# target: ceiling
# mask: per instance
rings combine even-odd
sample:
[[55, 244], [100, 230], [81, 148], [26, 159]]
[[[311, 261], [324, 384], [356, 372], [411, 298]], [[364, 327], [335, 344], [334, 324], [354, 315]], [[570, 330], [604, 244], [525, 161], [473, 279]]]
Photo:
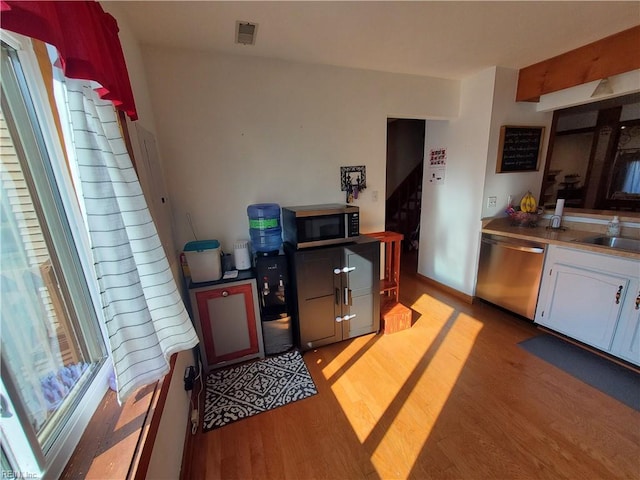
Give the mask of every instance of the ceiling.
[[[127, 1], [103, 2], [105, 9], [123, 15], [138, 40], [143, 44], [273, 58], [294, 61], [454, 79], [462, 79], [494, 65], [518, 69], [560, 54], [640, 24], [640, 1], [518, 1], [514, 2], [452, 1], [374, 1], [287, 1], [283, 2], [265, 1]], [[258, 24], [255, 46], [235, 44], [235, 30], [237, 20]]]

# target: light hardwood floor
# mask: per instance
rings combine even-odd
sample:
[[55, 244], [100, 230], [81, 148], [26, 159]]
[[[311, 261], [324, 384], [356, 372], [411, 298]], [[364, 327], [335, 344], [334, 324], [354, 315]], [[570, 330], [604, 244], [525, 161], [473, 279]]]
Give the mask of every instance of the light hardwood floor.
[[441, 479], [640, 479], [640, 413], [520, 349], [517, 343], [540, 332], [531, 324], [484, 303], [470, 305], [417, 281], [404, 261], [401, 289], [401, 302], [415, 310], [413, 328], [390, 335], [368, 335], [304, 353], [304, 360], [318, 388], [318, 395], [193, 437], [185, 459], [189, 479]]

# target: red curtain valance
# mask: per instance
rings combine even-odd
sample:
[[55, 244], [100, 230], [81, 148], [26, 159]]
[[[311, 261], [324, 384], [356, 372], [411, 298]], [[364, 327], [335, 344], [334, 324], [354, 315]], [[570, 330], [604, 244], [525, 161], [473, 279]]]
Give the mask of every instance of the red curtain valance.
[[5, 29], [43, 41], [56, 47], [59, 52], [65, 77], [92, 80], [103, 86], [97, 90], [101, 98], [112, 101], [116, 107], [126, 112], [132, 121], [137, 119], [135, 105], [124, 57], [118, 35], [119, 30], [115, 19], [103, 10], [99, 3], [92, 1], [24, 1], [0, 0], [0, 27]]

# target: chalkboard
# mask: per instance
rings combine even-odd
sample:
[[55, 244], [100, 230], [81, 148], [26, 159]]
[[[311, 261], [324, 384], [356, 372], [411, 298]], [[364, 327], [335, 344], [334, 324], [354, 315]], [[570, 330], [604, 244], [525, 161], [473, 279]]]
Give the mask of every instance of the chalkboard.
[[496, 172], [501, 173], [529, 171], [537, 171], [539, 167], [539, 162], [544, 131], [545, 126], [501, 126]]

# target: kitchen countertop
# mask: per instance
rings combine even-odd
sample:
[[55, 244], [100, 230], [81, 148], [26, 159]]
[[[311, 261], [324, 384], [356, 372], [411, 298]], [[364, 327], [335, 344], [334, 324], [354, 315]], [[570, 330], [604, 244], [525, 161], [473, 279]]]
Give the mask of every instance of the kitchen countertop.
[[[542, 219], [537, 227], [523, 227], [511, 225], [511, 221], [507, 216], [489, 220], [482, 229], [482, 233], [502, 235], [510, 237], [579, 249], [602, 254], [606, 254], [640, 260], [640, 253], [616, 249], [610, 247], [581, 243], [576, 240], [594, 236], [600, 234], [605, 235], [603, 225], [594, 226], [590, 224], [572, 224], [565, 229], [559, 230], [554, 230], [547, 228], [547, 219]], [[634, 235], [628, 235], [625, 230], [624, 236], [638, 238], [638, 229], [627, 229], [634, 231]]]

